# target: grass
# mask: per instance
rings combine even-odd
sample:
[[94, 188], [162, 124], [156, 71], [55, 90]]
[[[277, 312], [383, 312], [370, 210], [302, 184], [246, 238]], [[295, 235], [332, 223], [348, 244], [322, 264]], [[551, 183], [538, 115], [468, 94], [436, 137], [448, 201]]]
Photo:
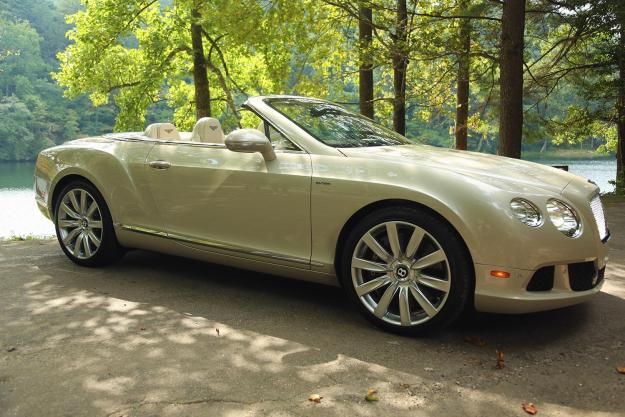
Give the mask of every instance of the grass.
[[52, 236], [30, 235], [13, 235], [15, 236], [4, 237], [0, 237], [0, 242], [3, 241], [7, 242], [24, 241], [34, 241], [51, 239], [53, 237]]

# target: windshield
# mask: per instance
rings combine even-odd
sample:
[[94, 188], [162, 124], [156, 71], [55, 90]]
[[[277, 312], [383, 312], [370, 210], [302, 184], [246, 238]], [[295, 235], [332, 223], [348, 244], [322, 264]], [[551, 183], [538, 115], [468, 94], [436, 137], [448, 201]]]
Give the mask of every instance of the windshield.
[[268, 98], [263, 100], [270, 106], [284, 115], [319, 141], [329, 146], [340, 148], [403, 145], [412, 143], [401, 135], [386, 128], [361, 115], [350, 112], [342, 107], [332, 103], [318, 100], [299, 98]]

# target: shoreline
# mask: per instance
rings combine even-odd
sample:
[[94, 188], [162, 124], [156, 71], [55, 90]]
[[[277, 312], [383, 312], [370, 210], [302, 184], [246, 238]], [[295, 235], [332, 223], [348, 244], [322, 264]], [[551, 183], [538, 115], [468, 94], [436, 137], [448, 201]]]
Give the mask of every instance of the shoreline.
[[[560, 159], [565, 160], [611, 160], [616, 158], [615, 154], [607, 153], [598, 153], [592, 150], [568, 149], [563, 149], [559, 150], [550, 150], [542, 152], [538, 151], [523, 151], [521, 157], [522, 160], [528, 160], [532, 161], [537, 160], [556, 160]], [[36, 162], [36, 158], [29, 160], [0, 160], [0, 164], [33, 164]]]
[[521, 159], [530, 161], [547, 160], [573, 160], [571, 161], [594, 160], [607, 161], [616, 159], [615, 154], [606, 154], [588, 150], [572, 150], [568, 150], [539, 152], [533, 151], [523, 152]]

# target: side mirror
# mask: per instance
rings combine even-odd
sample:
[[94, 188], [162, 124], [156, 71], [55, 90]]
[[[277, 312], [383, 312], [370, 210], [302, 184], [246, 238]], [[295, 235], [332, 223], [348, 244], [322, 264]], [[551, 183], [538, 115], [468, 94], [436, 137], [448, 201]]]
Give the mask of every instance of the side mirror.
[[225, 144], [227, 149], [236, 152], [252, 153], [257, 152], [261, 153], [265, 160], [269, 161], [274, 160], [276, 156], [272, 145], [268, 138], [261, 132], [255, 129], [239, 129], [232, 132], [225, 137]]

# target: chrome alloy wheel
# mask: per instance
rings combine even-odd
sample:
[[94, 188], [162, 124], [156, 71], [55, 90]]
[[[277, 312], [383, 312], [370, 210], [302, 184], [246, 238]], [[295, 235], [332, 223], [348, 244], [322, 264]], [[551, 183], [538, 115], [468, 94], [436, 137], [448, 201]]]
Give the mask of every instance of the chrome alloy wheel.
[[57, 216], [58, 228], [62, 243], [69, 252], [78, 259], [88, 259], [94, 256], [101, 244], [103, 232], [102, 214], [96, 201], [91, 194], [84, 190], [79, 188], [75, 188], [67, 192], [63, 197], [59, 206]]
[[377, 225], [362, 236], [356, 245], [351, 261], [351, 270], [352, 282], [359, 299], [370, 312], [383, 321], [397, 326], [412, 326], [426, 322], [436, 315], [444, 306], [451, 288], [451, 276], [448, 258], [441, 246], [433, 236], [420, 227], [407, 222], [389, 221]]

